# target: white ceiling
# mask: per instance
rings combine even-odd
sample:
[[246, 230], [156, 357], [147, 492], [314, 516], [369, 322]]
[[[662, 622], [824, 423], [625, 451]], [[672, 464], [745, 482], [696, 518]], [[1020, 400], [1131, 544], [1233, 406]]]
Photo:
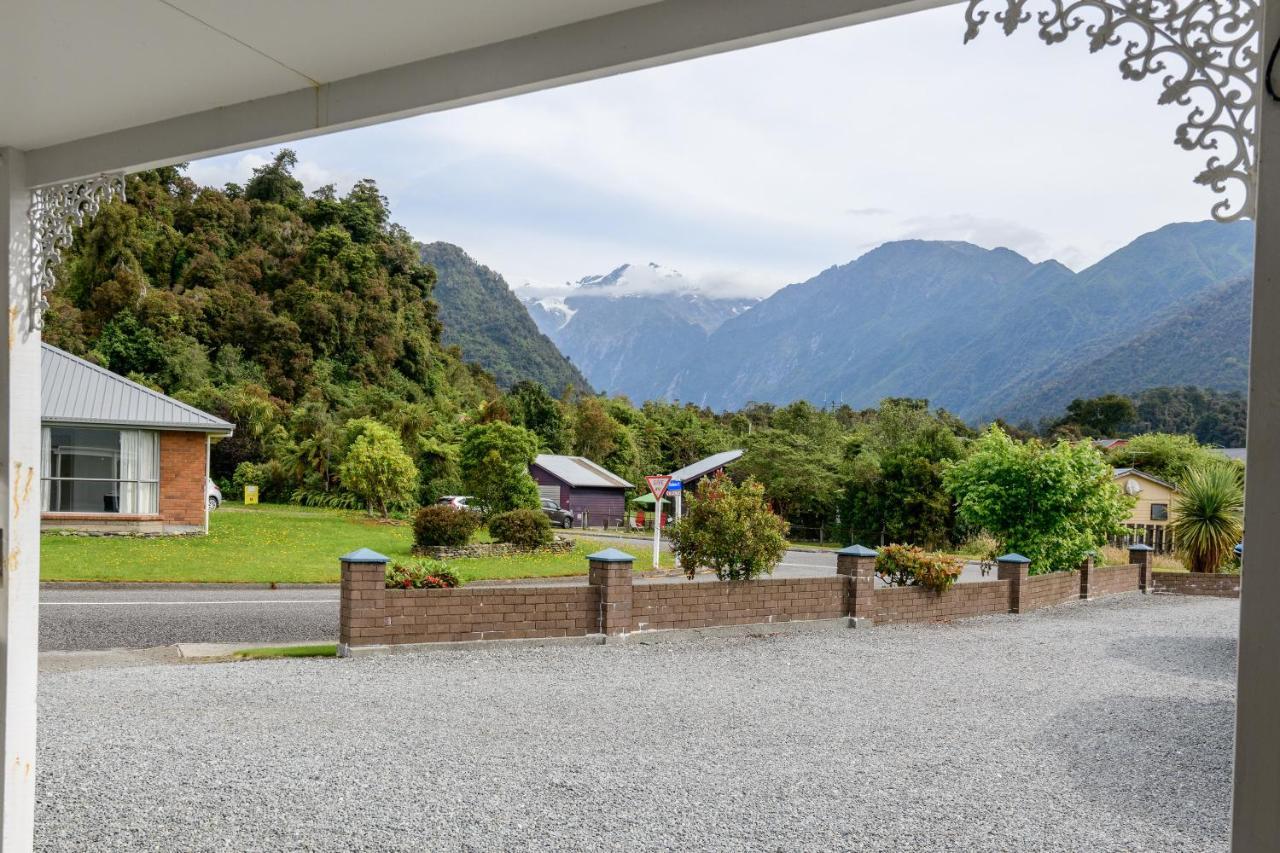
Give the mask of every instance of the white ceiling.
[[651, 3], [647, 0], [0, 0], [0, 146], [35, 149], [174, 117], [293, 91], [403, 64], [507, 40]]

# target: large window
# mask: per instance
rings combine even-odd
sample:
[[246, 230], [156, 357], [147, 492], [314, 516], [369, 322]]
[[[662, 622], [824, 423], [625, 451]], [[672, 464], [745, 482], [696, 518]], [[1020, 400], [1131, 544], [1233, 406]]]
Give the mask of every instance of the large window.
[[158, 513], [158, 435], [155, 431], [106, 429], [75, 427], [44, 427], [42, 437], [43, 463], [42, 476], [43, 508], [44, 512], [151, 514]]
[[1151, 506], [1151, 521], [1167, 521], [1169, 517], [1168, 504], [1164, 503], [1153, 503]]

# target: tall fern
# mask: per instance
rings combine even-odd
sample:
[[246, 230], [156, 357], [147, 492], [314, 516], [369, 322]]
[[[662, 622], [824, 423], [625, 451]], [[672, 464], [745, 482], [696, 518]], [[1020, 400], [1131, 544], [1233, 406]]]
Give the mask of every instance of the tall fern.
[[1189, 569], [1194, 572], [1217, 572], [1226, 561], [1236, 543], [1241, 540], [1243, 528], [1243, 488], [1236, 471], [1228, 465], [1214, 464], [1191, 470], [1183, 478], [1174, 505], [1176, 516], [1171, 525], [1177, 547]]

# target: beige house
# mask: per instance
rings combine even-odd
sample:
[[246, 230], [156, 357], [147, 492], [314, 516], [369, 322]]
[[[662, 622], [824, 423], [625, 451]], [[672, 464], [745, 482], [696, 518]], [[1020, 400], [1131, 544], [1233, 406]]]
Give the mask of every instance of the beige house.
[[1173, 503], [1177, 490], [1173, 484], [1134, 468], [1116, 468], [1113, 473], [1116, 484], [1125, 494], [1135, 497], [1137, 501], [1125, 523], [1130, 526], [1165, 526], [1173, 519]]

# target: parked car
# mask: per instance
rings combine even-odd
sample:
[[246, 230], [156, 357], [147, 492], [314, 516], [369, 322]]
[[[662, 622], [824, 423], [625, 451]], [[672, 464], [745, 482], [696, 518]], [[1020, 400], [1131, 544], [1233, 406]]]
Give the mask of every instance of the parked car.
[[206, 497], [209, 510], [215, 510], [219, 508], [223, 498], [220, 489], [212, 479], [206, 478]]
[[438, 499], [437, 503], [441, 505], [446, 505], [474, 512], [479, 512], [479, 509], [469, 504], [472, 499], [470, 496], [444, 496]]
[[547, 516], [553, 526], [558, 526], [564, 529], [568, 529], [572, 527], [573, 523], [573, 513], [569, 510], [562, 508], [556, 501], [549, 499], [542, 499], [541, 503], [543, 511]]

